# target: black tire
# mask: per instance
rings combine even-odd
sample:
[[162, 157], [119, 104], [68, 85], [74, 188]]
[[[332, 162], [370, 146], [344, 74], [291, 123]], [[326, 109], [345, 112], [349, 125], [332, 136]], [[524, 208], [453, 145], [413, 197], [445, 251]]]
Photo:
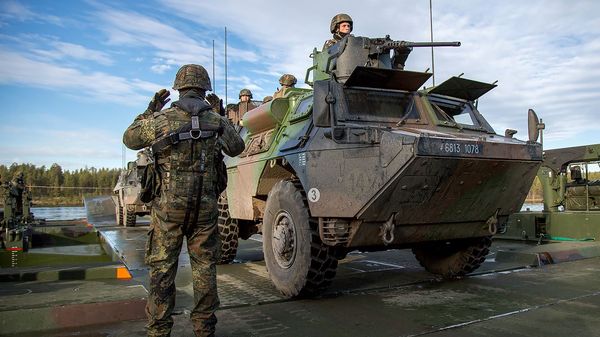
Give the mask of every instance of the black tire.
[[299, 182], [286, 180], [276, 183], [269, 193], [266, 204], [263, 222], [263, 251], [267, 268], [270, 278], [278, 290], [285, 296], [294, 297], [299, 295], [308, 296], [315, 295], [329, 285], [335, 276], [338, 262], [331, 247], [324, 245], [320, 240], [318, 233], [316, 220], [310, 217], [305, 194]]
[[124, 212], [123, 207], [119, 205], [117, 205], [116, 208], [115, 213], [116, 211], [116, 225], [119, 226], [123, 226], [124, 222], [123, 220], [124, 218], [123, 216]]
[[239, 233], [239, 229], [237, 219], [231, 219], [228, 208], [227, 198], [224, 192], [218, 200], [219, 213], [218, 222], [218, 227], [220, 239], [220, 252], [218, 264], [230, 264], [236, 256], [238, 247]]
[[427, 271], [441, 276], [447, 279], [452, 279], [459, 278], [477, 269], [485, 260], [492, 242], [490, 237], [480, 237], [482, 238], [467, 239], [444, 242], [429, 243], [412, 249], [413, 253], [419, 262]]
[[124, 218], [125, 222], [125, 227], [135, 227], [136, 224], [137, 216], [134, 209], [130, 209], [129, 207], [126, 207], [125, 210]]

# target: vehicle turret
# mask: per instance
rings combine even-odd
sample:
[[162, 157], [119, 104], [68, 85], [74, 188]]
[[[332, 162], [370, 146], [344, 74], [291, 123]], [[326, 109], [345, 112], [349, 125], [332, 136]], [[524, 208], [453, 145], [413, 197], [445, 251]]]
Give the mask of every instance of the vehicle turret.
[[[358, 67], [403, 70], [406, 60], [414, 47], [456, 47], [460, 46], [460, 42], [421, 42], [399, 41], [392, 40], [388, 34], [383, 38], [356, 37], [349, 34], [340, 41], [332, 46], [322, 51], [317, 51], [316, 47], [310, 56], [313, 58], [313, 66], [308, 69], [306, 75], [305, 82], [311, 86], [314, 81], [326, 79], [333, 77], [338, 82], [343, 84], [354, 71]], [[309, 80], [311, 71], [313, 74], [313, 81]]]

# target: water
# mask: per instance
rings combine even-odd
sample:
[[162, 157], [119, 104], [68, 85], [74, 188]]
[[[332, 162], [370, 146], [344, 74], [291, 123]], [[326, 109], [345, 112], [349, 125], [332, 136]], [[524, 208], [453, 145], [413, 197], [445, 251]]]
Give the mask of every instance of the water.
[[[83, 219], [87, 217], [86, 211], [85, 207], [33, 207], [32, 210], [36, 218], [42, 218], [48, 220], [70, 220]], [[524, 211], [528, 208], [532, 211], [543, 211], [543, 203], [525, 203], [521, 210]]]
[[82, 219], [86, 218], [86, 212], [85, 207], [32, 207], [32, 211], [35, 218], [39, 218], [49, 220], [73, 220]]

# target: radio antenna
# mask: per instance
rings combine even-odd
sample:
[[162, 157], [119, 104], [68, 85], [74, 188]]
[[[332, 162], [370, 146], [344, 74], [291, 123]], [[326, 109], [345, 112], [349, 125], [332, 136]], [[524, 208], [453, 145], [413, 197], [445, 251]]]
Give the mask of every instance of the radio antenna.
[[225, 35], [224, 39], [225, 43], [225, 84], [225, 106], [227, 106], [228, 102], [228, 90], [227, 71], [227, 29], [225, 25]]
[[[433, 44], [433, 34], [432, 15], [432, 0], [429, 0], [429, 6], [430, 26], [430, 40]], [[433, 86], [435, 86], [435, 75], [434, 56], [434, 47], [431, 47], [431, 56], [432, 72], [432, 76]]]

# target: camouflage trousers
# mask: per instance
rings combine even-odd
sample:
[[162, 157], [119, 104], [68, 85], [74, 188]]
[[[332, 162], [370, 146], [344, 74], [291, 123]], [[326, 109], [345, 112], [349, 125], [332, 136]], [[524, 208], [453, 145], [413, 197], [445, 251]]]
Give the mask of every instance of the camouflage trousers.
[[173, 219], [165, 212], [152, 210], [152, 220], [146, 247], [146, 262], [149, 267], [149, 293], [146, 307], [148, 336], [169, 336], [173, 323], [172, 314], [175, 304], [176, 287], [174, 282], [178, 266], [178, 259], [185, 236], [192, 270], [194, 297], [195, 306], [191, 312], [190, 317], [196, 336], [214, 336], [217, 320], [215, 312], [219, 305], [216, 282], [216, 265], [219, 243], [216, 205], [216, 201], [214, 207], [201, 207], [198, 223], [194, 226], [183, 227], [182, 221], [166, 221]]

